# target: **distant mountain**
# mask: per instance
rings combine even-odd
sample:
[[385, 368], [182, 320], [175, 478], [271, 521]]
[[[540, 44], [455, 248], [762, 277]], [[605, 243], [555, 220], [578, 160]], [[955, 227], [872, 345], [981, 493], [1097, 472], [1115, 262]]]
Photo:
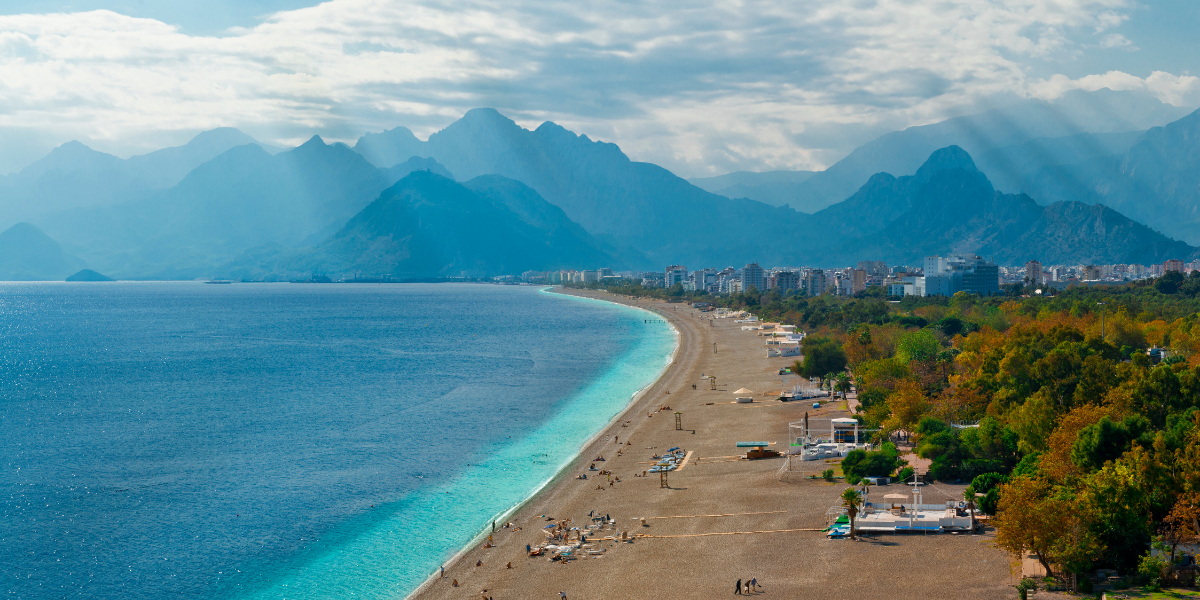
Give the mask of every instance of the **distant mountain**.
[[21, 222], [0, 233], [0, 280], [11, 281], [61, 280], [87, 265], [81, 260], [66, 253], [58, 243], [32, 224]]
[[271, 244], [287, 248], [313, 245], [335, 232], [390, 185], [416, 168], [430, 168], [449, 175], [445, 168], [430, 160], [415, 160], [381, 171], [344, 144], [327, 145], [316, 135], [302, 146], [272, 156], [258, 145], [242, 145], [229, 150], [191, 171], [178, 185], [136, 201], [108, 207], [66, 212], [44, 220], [48, 230], [85, 256], [101, 270], [125, 278], [190, 278], [204, 275], [246, 249]]
[[310, 250], [285, 251], [279, 247], [250, 250], [222, 269], [222, 275], [243, 278], [279, 278], [302, 273], [359, 273], [375, 276], [386, 274], [399, 278], [477, 276], [518, 273], [528, 270], [611, 266], [616, 259], [600, 248], [598, 243], [577, 224], [523, 183], [495, 175], [482, 176], [462, 184], [428, 171], [415, 171], [389, 188], [353, 218], [339, 232]]
[[719, 176], [687, 179], [690, 183], [707, 191], [731, 198], [747, 198], [775, 206], [783, 206], [795, 201], [800, 192], [800, 185], [815, 173], [811, 171], [779, 171], [757, 172], [738, 171]]
[[95, 271], [90, 269], [84, 269], [66, 278], [66, 282], [108, 282], [115, 280]]
[[1199, 255], [1197, 249], [1156, 232], [1107, 207], [1074, 202], [1058, 202], [1042, 207], [1026, 194], [1006, 194], [996, 191], [985, 174], [978, 170], [966, 152], [956, 146], [935, 151], [914, 176], [896, 178], [884, 173], [876, 175], [851, 198], [814, 215], [821, 229], [843, 231], [849, 234], [822, 253], [825, 264], [847, 264], [866, 259], [883, 260], [892, 264], [916, 264], [925, 256], [967, 251], [992, 258], [1000, 264], [1013, 265], [1036, 259], [1046, 264], [1074, 264], [1155, 263], [1170, 258], [1188, 259]]
[[749, 199], [731, 199], [702, 190], [656, 165], [632, 161], [614, 144], [593, 141], [548, 121], [533, 131], [525, 130], [493, 109], [474, 109], [424, 142], [414, 142], [407, 130], [397, 129], [370, 137], [366, 135], [354, 145], [385, 163], [405, 155], [433, 157], [464, 181], [485, 174], [497, 174], [526, 183], [592, 234], [614, 246], [638, 248], [650, 259], [637, 267], [656, 267], [673, 261], [713, 264], [743, 264], [750, 260], [785, 261], [787, 244], [763, 244], [763, 224], [780, 228], [799, 227], [804, 217], [789, 209], [772, 207]]
[[[236, 146], [257, 143], [253, 138], [235, 129], [222, 128], [200, 133], [184, 146], [168, 148], [124, 160], [112, 155], [96, 151], [77, 141], [68, 142], [54, 149], [46, 156], [17, 173], [0, 178], [0, 228], [21, 220], [33, 220], [55, 212], [83, 207], [106, 206], [148, 197], [154, 190], [169, 188], [181, 181], [186, 174], [199, 165]], [[259, 144], [269, 150], [279, 150]]]
[[1027, 192], [1039, 203], [1044, 205], [1064, 198], [1046, 197], [1034, 193], [1046, 178], [1053, 177], [1062, 184], [1085, 183], [1094, 177], [1090, 174], [1093, 164], [1115, 162], [1144, 134], [1143, 130], [1117, 133], [1087, 133], [1055, 138], [1037, 138], [1021, 144], [993, 149], [980, 155], [976, 161], [980, 170], [987, 174], [996, 188], [1010, 193]]
[[1102, 202], [1170, 235], [1177, 236], [1192, 243], [1200, 243], [1200, 109], [1183, 118], [1165, 126], [1149, 129], [1123, 156], [1119, 164], [1119, 176], [1099, 179], [1096, 188]]
[[177, 184], [193, 169], [234, 147], [250, 144], [258, 145], [271, 154], [279, 153], [280, 149], [260, 143], [252, 137], [234, 128], [224, 127], [202, 132], [196, 136], [185, 145], [166, 148], [146, 154], [132, 157], [126, 161], [129, 169], [149, 187], [153, 189], [165, 189]]
[[1138, 135], [1123, 151], [1111, 154], [1098, 152], [1091, 156], [1080, 156], [1079, 162], [1059, 164], [1038, 169], [1026, 175], [1023, 190], [1043, 205], [1058, 201], [1075, 201], [1091, 204], [1103, 204], [1166, 234], [1192, 244], [1200, 244], [1200, 111], [1196, 111], [1163, 127], [1154, 127]]
[[407, 127], [398, 127], [379, 133], [368, 133], [359, 138], [353, 149], [364, 156], [367, 160], [376, 166], [385, 169], [414, 157], [422, 156], [424, 145]]
[[[1071, 91], [1053, 102], [1029, 100], [979, 114], [954, 118], [934, 124], [912, 127], [885, 135], [856, 149], [843, 159], [800, 184], [797, 189], [798, 197], [790, 206], [804, 212], [814, 212], [848, 197], [872, 175], [879, 172], [908, 173], [919, 167], [921, 159], [940, 147], [958, 145], [977, 157], [1004, 147], [1021, 145], [1037, 138], [1058, 138], [1090, 133], [1118, 133], [1142, 130], [1173, 121], [1188, 113], [1190, 109], [1167, 105], [1148, 95], [1137, 92], [1119, 92], [1105, 89], [1094, 92]], [[1009, 172], [1003, 161], [984, 161], [985, 172], [1003, 182], [1006, 189], [1024, 189], [1021, 170]], [[1071, 163], [1073, 157], [1048, 155], [1042, 158], [1047, 166]]]

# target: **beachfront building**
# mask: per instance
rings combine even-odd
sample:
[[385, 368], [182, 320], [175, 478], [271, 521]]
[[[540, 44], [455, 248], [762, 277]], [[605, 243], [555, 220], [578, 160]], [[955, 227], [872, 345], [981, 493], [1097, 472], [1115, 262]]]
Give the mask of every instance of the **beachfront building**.
[[758, 263], [749, 263], [743, 267], [741, 275], [742, 291], [747, 290], [751, 287], [761, 291], [767, 290], [767, 284], [763, 270]]
[[1176, 272], [1185, 273], [1185, 266], [1183, 260], [1173, 259], [1169, 259], [1163, 263], [1163, 272]]
[[664, 287], [669, 288], [677, 284], [684, 285], [688, 279], [688, 272], [686, 267], [681, 265], [672, 265], [665, 268]]

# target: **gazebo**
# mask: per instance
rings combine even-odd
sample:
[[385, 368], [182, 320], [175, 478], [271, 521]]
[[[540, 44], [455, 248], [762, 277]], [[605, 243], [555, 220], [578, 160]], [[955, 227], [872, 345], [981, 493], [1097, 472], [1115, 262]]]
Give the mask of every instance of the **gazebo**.
[[745, 388], [740, 388], [734, 392], [736, 403], [749, 403], [753, 402], [754, 391]]

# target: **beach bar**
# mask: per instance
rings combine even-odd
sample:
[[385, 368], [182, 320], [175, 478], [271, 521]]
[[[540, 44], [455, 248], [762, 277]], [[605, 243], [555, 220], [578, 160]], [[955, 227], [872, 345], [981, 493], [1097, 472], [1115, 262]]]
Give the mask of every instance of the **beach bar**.
[[943, 504], [923, 504], [921, 487], [915, 485], [910, 495], [895, 493], [886, 494], [882, 503], [866, 502], [855, 521], [855, 532], [893, 533], [914, 532], [933, 533], [966, 532], [971, 530], [972, 524], [971, 514], [962, 502], [948, 501]]

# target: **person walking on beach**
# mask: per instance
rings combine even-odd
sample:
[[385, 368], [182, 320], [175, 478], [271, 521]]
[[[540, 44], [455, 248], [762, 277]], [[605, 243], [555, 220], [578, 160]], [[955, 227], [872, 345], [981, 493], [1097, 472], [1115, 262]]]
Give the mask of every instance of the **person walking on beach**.
[[445, 570], [444, 566], [445, 565], [441, 566], [440, 573], [441, 578], [445, 578]]
[[742, 593], [742, 580], [738, 579], [735, 585], [735, 594], [737, 595], [741, 595]]

